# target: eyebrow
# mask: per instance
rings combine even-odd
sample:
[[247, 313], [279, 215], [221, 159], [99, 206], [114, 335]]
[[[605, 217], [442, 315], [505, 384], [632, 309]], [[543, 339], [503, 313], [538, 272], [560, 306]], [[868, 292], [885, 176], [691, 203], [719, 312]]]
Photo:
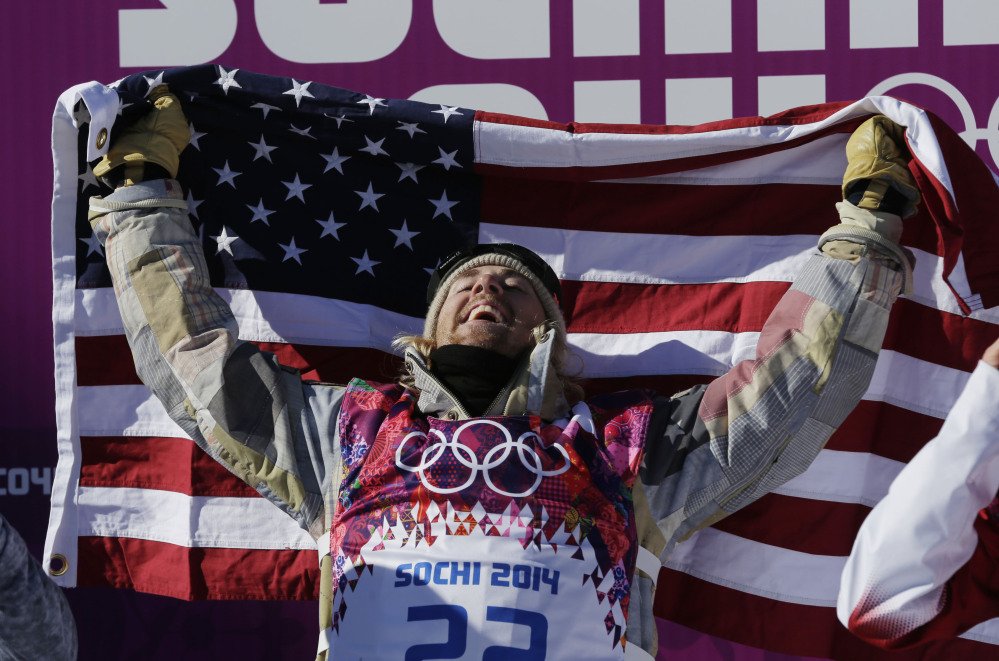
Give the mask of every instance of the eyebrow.
[[[508, 277], [512, 276], [527, 280], [525, 276], [516, 270], [505, 267], [499, 267], [502, 269], [498, 276], [499, 277]], [[479, 271], [484, 267], [481, 266], [472, 268], [458, 276], [455, 281], [461, 280], [478, 275]]]

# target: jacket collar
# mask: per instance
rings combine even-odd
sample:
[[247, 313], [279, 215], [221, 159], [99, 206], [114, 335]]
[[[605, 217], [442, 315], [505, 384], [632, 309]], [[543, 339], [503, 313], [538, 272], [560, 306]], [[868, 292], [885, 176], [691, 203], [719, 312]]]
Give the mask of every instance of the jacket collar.
[[[537, 415], [547, 422], [562, 417], [569, 411], [562, 387], [551, 364], [556, 330], [550, 329], [540, 336], [534, 349], [516, 369], [512, 378], [491, 407], [486, 411], [485, 416]], [[424, 415], [454, 420], [467, 419], [469, 415], [453, 395], [430, 371], [423, 356], [413, 348], [408, 348], [405, 353], [405, 367], [413, 376], [415, 385], [419, 392], [418, 407]]]

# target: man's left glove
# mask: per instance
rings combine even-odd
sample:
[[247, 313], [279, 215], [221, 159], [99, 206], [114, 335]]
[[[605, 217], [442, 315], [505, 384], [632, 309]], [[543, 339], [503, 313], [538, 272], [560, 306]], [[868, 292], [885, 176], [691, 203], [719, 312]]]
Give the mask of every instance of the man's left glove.
[[916, 214], [921, 199], [920, 192], [908, 167], [908, 162], [911, 158], [905, 142], [905, 127], [899, 125], [883, 115], [877, 115], [867, 120], [854, 131], [848, 141], [846, 148], [848, 163], [843, 180], [843, 199], [860, 208], [891, 213], [906, 219]]
[[131, 126], [124, 130], [114, 141], [106, 154], [94, 169], [95, 175], [112, 187], [134, 184], [145, 179], [168, 176], [176, 177], [179, 167], [179, 156], [190, 140], [189, 125], [177, 97], [171, 93], [165, 84], [154, 89], [150, 94], [154, 108]]
[[922, 197], [907, 164], [911, 157], [905, 143], [905, 128], [881, 114], [867, 120], [853, 132], [846, 146], [848, 164], [843, 179], [843, 201], [836, 204], [841, 224], [832, 227], [820, 237], [819, 248], [829, 256], [851, 260], [866, 254], [879, 260], [885, 260], [904, 273], [902, 293], [910, 296], [913, 291], [912, 269], [915, 263], [915, 256], [900, 244], [903, 218], [915, 215]]

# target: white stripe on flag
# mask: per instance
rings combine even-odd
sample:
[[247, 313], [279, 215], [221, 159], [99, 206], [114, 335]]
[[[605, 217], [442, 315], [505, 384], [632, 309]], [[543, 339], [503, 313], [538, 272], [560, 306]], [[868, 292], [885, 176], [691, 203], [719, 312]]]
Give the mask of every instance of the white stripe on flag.
[[805, 472], [793, 478], [772, 492], [782, 495], [836, 502], [861, 504], [872, 507], [885, 496], [891, 483], [904, 466], [904, 463], [874, 454], [823, 449]]
[[[722, 374], [730, 365], [723, 363], [725, 351], [732, 351], [737, 358], [752, 356], [756, 333], [734, 334], [684, 331], [680, 332], [656, 334], [649, 346], [639, 344], [639, 350], [622, 348], [615, 353], [615, 342], [624, 342], [628, 336], [614, 335], [577, 334], [570, 336], [586, 362], [586, 375], [595, 378], [623, 375], [668, 373], [662, 370], [649, 369], [645, 362], [666, 357], [668, 364], [681, 364], [678, 373]], [[870, 389], [863, 399], [887, 402], [906, 409], [925, 413], [942, 419], [952, 406], [968, 377], [968, 373], [890, 351], [883, 351]], [[81, 436], [185, 436], [144, 385], [79, 386], [79, 428]], [[904, 378], [886, 377], [889, 364], [893, 374], [904, 374]], [[108, 400], [119, 404], [112, 408], [101, 405]]]
[[544, 258], [563, 279], [596, 282], [625, 282], [645, 284], [700, 284], [722, 282], [753, 282], [774, 281], [791, 282], [811, 255], [817, 254], [815, 235], [695, 236], [637, 233], [610, 233], [481, 223], [479, 229], [479, 242], [515, 242], [530, 248]]
[[818, 606], [835, 606], [839, 588], [840, 576], [847, 557], [818, 555], [788, 550], [750, 540], [710, 528], [706, 528], [696, 533], [688, 540], [678, 544], [666, 566], [713, 583], [752, 594], [791, 603]]
[[170, 491], [136, 488], [82, 487], [78, 491], [79, 514], [78, 534], [82, 536], [124, 537], [163, 542], [186, 547], [314, 550], [317, 544], [308, 533], [299, 527], [293, 519], [263, 498], [228, 497], [194, 497]]
[[[422, 333], [423, 320], [384, 310], [375, 306], [318, 297], [237, 289], [216, 289], [220, 297], [230, 305], [239, 324], [241, 339], [264, 342], [301, 343], [320, 346], [370, 347], [387, 350], [398, 332]], [[77, 334], [83, 336], [123, 334], [123, 328], [112, 288], [77, 290], [75, 318]]]

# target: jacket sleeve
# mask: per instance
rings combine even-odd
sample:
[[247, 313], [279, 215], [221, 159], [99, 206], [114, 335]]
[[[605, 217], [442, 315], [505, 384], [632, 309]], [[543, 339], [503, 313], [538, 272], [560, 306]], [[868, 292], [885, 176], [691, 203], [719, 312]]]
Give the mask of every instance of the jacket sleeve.
[[835, 429], [856, 406], [869, 384], [886, 329], [890, 309], [903, 284], [904, 275], [868, 246], [843, 240], [834, 242], [810, 259], [770, 315], [759, 336], [755, 359], [738, 363], [725, 376], [669, 399], [659, 399], [651, 424], [640, 481], [644, 484], [652, 517], [659, 526], [644, 543], [665, 562], [677, 542], [768, 493], [808, 468]]
[[885, 648], [905, 647], [936, 638], [955, 636], [985, 620], [999, 616], [999, 574], [996, 555], [999, 542], [993, 510], [983, 519], [977, 514], [995, 498], [999, 482], [999, 370], [980, 362], [944, 423], [938, 436], [925, 445], [892, 482], [888, 495], [873, 509], [862, 525], [842, 575], [837, 611], [840, 621], [859, 637]]
[[61, 590], [46, 574], [40, 563], [30, 554], [23, 539], [4, 517], [0, 514], [0, 659], [12, 661], [64, 661], [77, 659], [78, 642], [76, 625], [69, 604]]
[[273, 355], [238, 339], [237, 323], [229, 306], [211, 287], [201, 245], [189, 221], [181, 188], [175, 180], [156, 180], [119, 189], [106, 198], [91, 198], [90, 208], [91, 225], [104, 246], [119, 308], [140, 378], [161, 401], [170, 415], [198, 445], [288, 514], [316, 538], [324, 531], [331, 477], [335, 472], [335, 420], [342, 391], [304, 386], [296, 370], [281, 366]]

